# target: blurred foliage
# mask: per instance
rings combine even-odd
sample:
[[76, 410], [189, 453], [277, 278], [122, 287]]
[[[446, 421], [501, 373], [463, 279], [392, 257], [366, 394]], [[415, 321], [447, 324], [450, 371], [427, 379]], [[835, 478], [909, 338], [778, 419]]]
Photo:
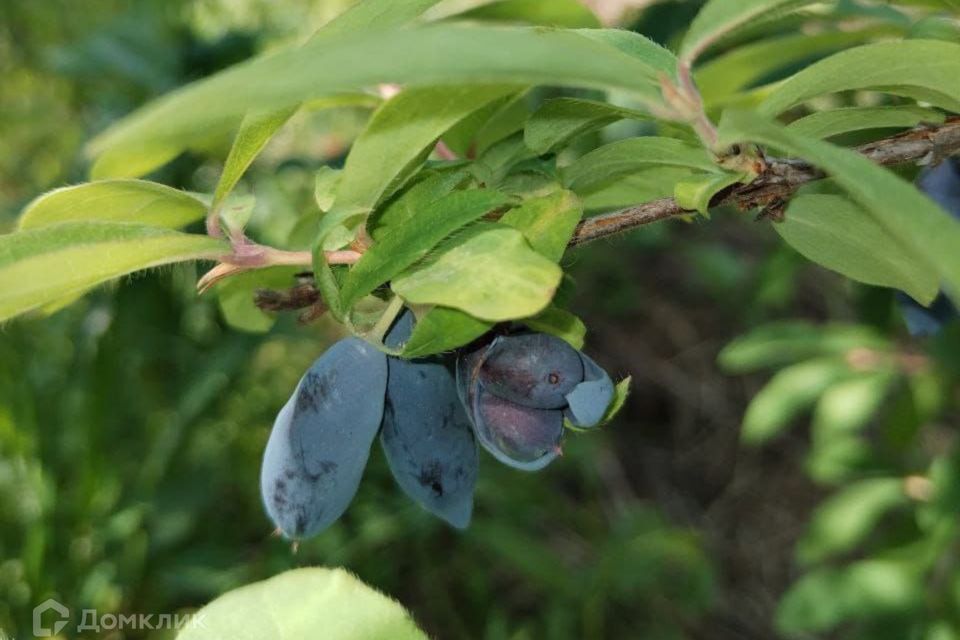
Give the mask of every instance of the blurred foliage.
[[[11, 323], [0, 332], [0, 629], [21, 638], [29, 627], [32, 608], [48, 597], [105, 614], [191, 611], [230, 589], [299, 566], [342, 566], [401, 602], [432, 636], [446, 638], [770, 638], [781, 632], [809, 638], [833, 629], [843, 638], [960, 638], [960, 584], [956, 557], [960, 460], [956, 437], [960, 341], [956, 326], [921, 346], [907, 340], [890, 291], [848, 283], [805, 262], [765, 225], [747, 225], [740, 214], [723, 211], [710, 222], [653, 226], [604, 246], [579, 249], [564, 260], [578, 281], [576, 304], [594, 329], [587, 342], [602, 364], [638, 384], [625, 413], [602, 434], [571, 438], [564, 460], [536, 476], [523, 475], [483, 458], [473, 526], [459, 535], [412, 504], [398, 491], [380, 453], [375, 454], [353, 507], [327, 533], [294, 551], [271, 534], [260, 503], [256, 472], [273, 417], [308, 364], [338, 335], [324, 320], [304, 328], [285, 316], [264, 336], [252, 337], [227, 328], [213, 299], [195, 297], [193, 266], [162, 270], [101, 290], [49, 318]], [[46, 189], [81, 180], [88, 166], [80, 150], [91, 134], [150, 98], [280, 43], [304, 37], [341, 8], [344, 1], [194, 0], [26, 1], [0, 3], [0, 230], [6, 230], [25, 203]], [[268, 147], [240, 187], [258, 196], [251, 228], [266, 242], [285, 240], [313, 199], [315, 169], [340, 157], [362, 121], [363, 109], [300, 114]], [[638, 14], [637, 31], [674, 45], [700, 3], [663, 1]], [[197, 152], [162, 169], [164, 183], [210, 192], [221, 167]], [[589, 136], [608, 140], [645, 131], [643, 123], [620, 123]], [[721, 354], [720, 365], [744, 378], [723, 376], [714, 361], [724, 343], [757, 326]], [[833, 96], [838, 106], [869, 104], [874, 95]], [[664, 196], [645, 183], [628, 194], [632, 198]], [[746, 410], [745, 436], [763, 447], [739, 447], [739, 425]], [[795, 23], [766, 24], [767, 35], [787, 35]], [[840, 8], [858, 19], [865, 7], [843, 1]], [[810, 322], [767, 324], [774, 319], [800, 316]], [[894, 9], [871, 7], [895, 24]], [[776, 372], [764, 387], [756, 370]], [[758, 85], [792, 70], [778, 67]], [[271, 225], [257, 225], [269, 210]]]

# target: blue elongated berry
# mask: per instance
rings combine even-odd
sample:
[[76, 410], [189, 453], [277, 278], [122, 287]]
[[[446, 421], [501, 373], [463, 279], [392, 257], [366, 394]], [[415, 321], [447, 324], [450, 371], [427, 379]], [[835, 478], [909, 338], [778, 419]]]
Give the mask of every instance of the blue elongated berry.
[[499, 397], [487, 391], [481, 382], [472, 394], [473, 405], [472, 418], [478, 440], [492, 455], [505, 464], [521, 470], [534, 471], [544, 468], [561, 453], [560, 445], [563, 435], [563, 411], [558, 409], [540, 409], [524, 406]]
[[565, 414], [572, 424], [581, 428], [589, 428], [597, 426], [602, 420], [614, 397], [615, 387], [609, 375], [588, 356], [580, 352], [579, 355], [582, 360], [584, 368], [584, 380], [566, 395], [568, 406]]
[[561, 409], [566, 403], [565, 395], [583, 380], [584, 371], [582, 362], [576, 350], [558, 337], [540, 333], [499, 337], [490, 346], [479, 372], [479, 380], [488, 391], [500, 397], [528, 407], [543, 409]]
[[368, 459], [370, 447], [382, 421], [388, 372], [386, 356], [362, 340], [350, 337], [333, 345], [311, 366], [278, 416], [265, 451], [261, 473], [261, 492], [268, 515], [286, 538], [297, 539], [315, 535], [340, 517], [354, 497]]

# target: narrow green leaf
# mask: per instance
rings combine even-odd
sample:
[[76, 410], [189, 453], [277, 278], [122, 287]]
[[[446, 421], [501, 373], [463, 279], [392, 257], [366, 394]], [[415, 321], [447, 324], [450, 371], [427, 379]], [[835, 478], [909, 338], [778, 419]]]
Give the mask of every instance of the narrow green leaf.
[[783, 35], [736, 47], [706, 62], [697, 68], [695, 75], [697, 85], [707, 106], [727, 99], [741, 91], [767, 78], [773, 73], [799, 63], [811, 60], [881, 36], [900, 33], [892, 27], [873, 27], [864, 30], [839, 31], [809, 34]]
[[730, 373], [747, 373], [767, 368], [772, 368], [823, 355], [842, 355], [853, 349], [864, 348], [880, 351], [888, 351], [892, 346], [883, 336], [866, 326], [841, 324], [819, 325], [798, 321], [786, 321], [766, 324], [734, 340], [721, 351], [718, 357], [718, 363], [722, 369]]
[[201, 219], [206, 215], [207, 207], [203, 202], [187, 193], [156, 183], [137, 180], [105, 180], [56, 189], [40, 196], [27, 205], [17, 222], [20, 230], [32, 229], [68, 221], [108, 221], [129, 222], [165, 228], [177, 228]]
[[463, 157], [473, 157], [484, 152], [493, 144], [521, 130], [529, 114], [527, 103], [528, 92], [523, 90], [491, 102], [484, 107], [475, 111], [469, 116], [460, 121], [443, 135], [443, 141], [452, 152]]
[[563, 339], [576, 349], [581, 350], [584, 344], [586, 333], [586, 327], [582, 320], [572, 313], [552, 304], [539, 314], [523, 320], [524, 324], [535, 331], [549, 334]]
[[628, 376], [616, 384], [614, 393], [614, 397], [603, 418], [598, 426], [602, 426], [607, 424], [613, 420], [621, 410], [625, 404], [630, 394], [632, 381], [632, 376]]
[[791, 246], [810, 260], [854, 280], [878, 286], [885, 286], [903, 290], [923, 304], [930, 304], [939, 291], [940, 281], [938, 273], [927, 261], [924, 254], [910, 249], [898, 240], [864, 209], [843, 196], [824, 194], [811, 194], [795, 197], [790, 203], [783, 222], [774, 224], [774, 229]]
[[418, 266], [393, 281], [392, 288], [407, 301], [416, 304], [433, 304], [460, 309], [477, 318], [497, 322], [536, 315], [548, 305], [562, 277], [562, 272], [558, 266], [532, 249], [520, 232], [503, 224], [476, 223], [455, 245], [424, 265]]
[[403, 356], [410, 358], [422, 357], [451, 351], [467, 344], [478, 338], [493, 328], [493, 322], [480, 320], [460, 310], [437, 306], [432, 308], [418, 319], [411, 337], [404, 346]]
[[274, 135], [297, 111], [297, 107], [291, 107], [263, 114], [248, 114], [244, 117], [224, 165], [223, 171], [215, 190], [212, 208], [216, 209], [230, 193], [256, 157]]
[[671, 138], [657, 137], [637, 137], [614, 142], [603, 146], [584, 155], [562, 170], [564, 181], [567, 187], [578, 193], [587, 192], [599, 185], [620, 176], [636, 172], [651, 166], [663, 165], [683, 167], [708, 171], [715, 171], [716, 167], [708, 152], [703, 148]]
[[843, 51], [818, 62], [793, 75], [774, 90], [760, 106], [761, 113], [770, 116], [776, 115], [799, 103], [820, 95], [855, 89], [869, 89], [884, 90], [895, 94], [902, 93], [901, 89], [922, 91], [927, 101], [952, 111], [960, 111], [960, 44], [929, 40], [906, 40], [869, 44]]
[[563, 146], [578, 136], [601, 129], [605, 126], [622, 119], [649, 120], [651, 116], [641, 111], [598, 101], [574, 98], [558, 98], [547, 101], [529, 117], [524, 132], [525, 144], [540, 155]]
[[336, 208], [371, 209], [380, 199], [392, 181], [412, 163], [448, 129], [459, 121], [488, 103], [516, 91], [514, 87], [496, 86], [473, 86], [469, 87], [434, 87], [407, 89], [391, 99], [375, 112], [367, 126], [355, 142], [346, 161], [337, 195]]
[[229, 252], [226, 243], [206, 236], [192, 235], [161, 228], [127, 223], [103, 222], [65, 222], [59, 224], [0, 236], [0, 321], [70, 296], [112, 279], [140, 270], [181, 261], [211, 258]]
[[218, 640], [230, 638], [269, 638], [273, 640], [299, 640], [317, 636], [320, 629], [325, 640], [427, 640], [427, 636], [418, 629], [409, 614], [396, 602], [367, 586], [351, 574], [341, 569], [306, 568], [291, 570], [264, 581], [255, 583], [230, 591], [201, 609], [195, 616], [204, 624], [187, 625], [177, 636], [177, 640]]
[[805, 533], [798, 543], [797, 550], [798, 558], [805, 564], [817, 563], [836, 555], [850, 551], [868, 535], [886, 512], [909, 501], [903, 490], [903, 481], [899, 478], [873, 478], [852, 483], [820, 504], [815, 510]]
[[396, 30], [371, 32], [313, 41], [297, 48], [273, 52], [190, 85], [147, 106], [115, 124], [91, 143], [90, 152], [97, 157], [109, 152], [116, 164], [147, 147], [178, 148], [185, 140], [236, 125], [248, 111], [267, 112], [293, 106], [310, 99], [347, 91], [355, 91], [383, 82], [394, 82], [409, 86], [508, 83], [518, 85], [542, 84], [622, 89], [651, 104], [659, 104], [659, 67], [671, 54], [651, 42], [631, 38], [632, 55], [602, 41], [601, 31], [570, 32], [545, 28], [517, 28], [470, 25], [440, 24]]
[[889, 106], [887, 107], [849, 107], [817, 112], [791, 122], [787, 127], [800, 135], [823, 139], [848, 132], [881, 128], [912, 127], [922, 123], [940, 124], [945, 120], [944, 114], [936, 110], [915, 106]]
[[594, 41], [607, 45], [652, 68], [654, 77], [658, 78], [658, 90], [660, 77], [676, 78], [677, 69], [677, 59], [671, 51], [643, 35], [634, 31], [616, 28], [604, 28], [602, 29], [577, 29], [572, 32]]
[[785, 368], [776, 374], [771, 380], [752, 400], [745, 415], [741, 435], [745, 442], [752, 444], [760, 444], [779, 434], [802, 411], [810, 406], [833, 384], [850, 375], [851, 371], [844, 360], [832, 357], [812, 360]]
[[569, 191], [561, 190], [542, 197], [529, 199], [520, 206], [506, 213], [499, 221], [521, 231], [534, 249], [549, 259], [558, 262], [565, 253], [567, 245], [575, 230], [583, 214], [582, 204], [575, 194]]
[[487, 213], [507, 203], [507, 197], [496, 191], [476, 189], [465, 191], [455, 191], [435, 201], [411, 217], [401, 226], [395, 228], [366, 251], [361, 259], [349, 272], [343, 283], [341, 294], [343, 309], [348, 310], [362, 298], [427, 255], [430, 250], [456, 230], [478, 219]]
[[276, 315], [262, 310], [255, 305], [254, 298], [256, 290], [261, 288], [282, 289], [292, 286], [295, 282], [294, 275], [303, 269], [299, 267], [280, 266], [262, 269], [258, 269], [237, 274], [216, 284], [215, 289], [220, 310], [227, 324], [236, 329], [253, 333], [265, 333], [276, 323]]
[[438, 200], [464, 185], [470, 179], [470, 174], [462, 168], [431, 173], [425, 172], [416, 177], [416, 181], [370, 217], [368, 221], [368, 232], [377, 241], [396, 230], [401, 229], [412, 217]]
[[551, 0], [547, 3], [540, 0], [498, 0], [459, 14], [460, 18], [516, 22], [555, 27], [580, 28], [595, 28], [601, 26], [596, 16], [581, 3], [576, 0]]
[[928, 262], [933, 265], [951, 293], [960, 296], [960, 224], [914, 187], [886, 169], [878, 166], [854, 151], [802, 136], [748, 112], [727, 111], [720, 125], [720, 145], [748, 141], [774, 147], [803, 158], [821, 167], [857, 202], [912, 253], [926, 256]]
[[678, 181], [674, 186], [674, 197], [678, 204], [684, 209], [697, 211], [704, 215], [708, 215], [710, 202], [715, 195], [724, 189], [744, 180], [747, 175], [740, 173], [712, 172], [691, 175]]
[[681, 167], [659, 166], [651, 166], [640, 171], [603, 182], [581, 194], [585, 209], [589, 211], [609, 210], [626, 207], [653, 200], [672, 196], [677, 182], [691, 175], [691, 170]]
[[708, 48], [737, 29], [745, 26], [771, 13], [795, 9], [809, 4], [813, 4], [815, 0], [710, 0], [699, 12], [691, 24], [680, 47], [680, 59], [689, 63], [696, 59]]

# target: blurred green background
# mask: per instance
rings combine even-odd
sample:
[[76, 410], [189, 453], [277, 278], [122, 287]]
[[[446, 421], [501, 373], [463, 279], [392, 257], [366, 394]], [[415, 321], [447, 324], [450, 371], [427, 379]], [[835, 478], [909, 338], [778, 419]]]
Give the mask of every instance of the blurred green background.
[[[793, 549], [829, 488], [863, 477], [915, 477], [921, 503], [936, 463], [948, 490], [960, 475], [955, 459], [957, 339], [949, 334], [931, 347], [933, 368], [900, 379], [882, 414], [880, 455], [819, 483], [807, 471], [812, 438], [804, 427], [759, 448], [741, 444], [740, 426], [747, 404], [766, 376], [729, 376], [717, 365], [717, 355], [733, 338], [773, 320], [788, 318], [865, 324], [891, 345], [907, 344], [890, 292], [854, 285], [811, 265], [780, 243], [767, 225], [730, 211], [707, 222], [655, 226], [569, 253], [565, 265], [578, 283], [574, 307], [591, 329], [586, 348], [615, 376], [633, 375], [635, 388], [624, 412], [604, 433], [569, 437], [564, 457], [539, 474], [518, 473], [483, 456], [473, 525], [461, 535], [405, 499], [396, 486], [377, 447], [356, 500], [340, 523], [296, 551], [272, 534], [258, 497], [259, 460], [275, 414], [307, 367], [339, 333], [326, 319], [305, 327], [286, 316], [266, 335], [245, 335], [225, 326], [214, 299], [194, 295], [197, 267], [162, 269], [98, 291], [47, 318], [17, 320], [0, 328], [0, 629], [16, 638], [29, 637], [31, 610], [48, 597], [103, 613], [173, 613], [191, 611], [231, 588], [301, 565], [342, 566], [403, 603], [434, 638], [541, 638], [768, 639], [775, 636], [778, 601], [805, 571]], [[10, 230], [21, 207], [44, 190], [85, 180], [84, 142], [110, 122], [151, 98], [264, 50], [305, 36], [349, 3], [345, 0], [8, 0], [0, 4], [0, 232]], [[860, 608], [836, 637], [953, 639], [960, 614], [956, 529], [938, 525], [952, 519], [958, 497], [945, 490], [937, 511], [919, 517], [911, 505], [860, 516], [843, 561], [928, 543], [924, 531], [935, 530], [936, 575], [921, 568], [909, 574], [911, 592], [900, 599], [888, 573], [867, 579], [883, 593]], [[257, 198], [257, 211], [282, 237], [312, 200], [313, 171], [341, 156], [365, 113], [346, 110], [300, 117], [272, 143], [244, 181]], [[208, 156], [183, 156], [151, 178], [182, 188], [210, 192], [229, 141]], [[633, 27], [666, 43], [684, 28], [698, 3], [661, 3], [637, 14]], [[837, 581], [816, 587], [793, 613], [837, 607]], [[124, 631], [110, 637], [146, 637], [150, 633]]]

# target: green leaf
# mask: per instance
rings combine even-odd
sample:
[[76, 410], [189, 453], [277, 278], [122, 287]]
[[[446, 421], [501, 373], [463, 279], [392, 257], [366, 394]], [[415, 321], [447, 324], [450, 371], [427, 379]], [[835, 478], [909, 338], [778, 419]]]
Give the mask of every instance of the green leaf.
[[543, 311], [536, 315], [521, 321], [527, 326], [535, 331], [550, 334], [562, 339], [578, 350], [583, 349], [586, 333], [586, 327], [582, 320], [572, 313], [555, 305], [551, 305]]
[[682, 42], [679, 55], [682, 60], [689, 63], [696, 59], [707, 49], [727, 35], [772, 13], [795, 9], [808, 4], [813, 4], [814, 0], [805, 1], [801, 0], [710, 0], [699, 12], [692, 22]]
[[547, 2], [540, 0], [499, 0], [462, 13], [459, 17], [470, 19], [509, 21], [556, 27], [579, 28], [593, 28], [601, 26], [596, 16], [582, 4], [576, 0], [551, 0]]
[[851, 483], [819, 505], [814, 512], [806, 532], [797, 544], [797, 555], [803, 564], [816, 563], [851, 550], [863, 541], [873, 530], [883, 515], [891, 509], [909, 502], [903, 490], [903, 481], [899, 478], [874, 478]]
[[223, 170], [215, 191], [212, 208], [216, 209], [230, 193], [253, 161], [273, 136], [297, 111], [297, 107], [290, 107], [264, 114], [248, 114], [244, 117], [224, 165]]
[[854, 151], [798, 135], [750, 113], [727, 111], [721, 123], [719, 144], [749, 141], [778, 148], [810, 161], [826, 171], [856, 201], [912, 253], [926, 256], [928, 262], [934, 266], [951, 293], [960, 296], [960, 224], [914, 187], [888, 170], [878, 166]]
[[850, 369], [843, 359], [831, 357], [812, 360], [790, 366], [778, 372], [770, 381], [752, 400], [746, 411], [741, 435], [745, 442], [752, 444], [760, 444], [775, 436], [781, 431], [802, 411], [810, 406], [832, 385], [850, 375]]
[[717, 359], [722, 369], [730, 373], [747, 373], [763, 369], [776, 367], [823, 355], [843, 355], [853, 349], [864, 348], [880, 351], [887, 351], [892, 347], [881, 335], [869, 327], [857, 325], [818, 325], [797, 321], [789, 321], [766, 324], [734, 340], [723, 349]]
[[104, 282], [140, 270], [181, 261], [212, 258], [229, 252], [226, 243], [212, 238], [137, 224], [105, 222], [65, 222], [59, 224], [0, 236], [0, 321], [76, 294]]
[[[221, 180], [225, 197], [262, 147], [289, 117], [281, 119], [284, 112], [294, 113], [302, 101], [294, 100], [284, 104], [258, 109], [240, 109], [231, 116], [210, 124], [201, 131], [187, 132], [155, 139], [104, 153], [90, 151], [99, 156], [91, 172], [94, 177], [133, 177], [143, 175], [164, 164], [186, 149], [194, 147], [195, 137], [208, 137], [211, 133], [224, 134], [239, 125], [241, 129], [234, 143], [237, 153], [234, 168], [225, 167], [225, 173], [235, 174]], [[409, 23], [440, 0], [361, 0], [326, 24], [313, 35], [309, 42], [317, 48], [340, 38], [400, 26]], [[361, 94], [343, 94], [309, 102], [312, 110], [342, 106], [363, 106], [370, 103], [372, 96]], [[366, 88], [357, 86], [357, 90]]]
[[423, 172], [415, 182], [389, 202], [380, 210], [372, 215], [368, 222], [368, 232], [377, 241], [396, 230], [402, 229], [408, 220], [437, 200], [447, 195], [454, 190], [464, 186], [471, 176], [466, 170], [456, 169], [431, 173]]
[[916, 106], [889, 106], [885, 107], [847, 107], [814, 113], [789, 123], [788, 128], [800, 135], [822, 139], [849, 132], [881, 128], [898, 128], [913, 127], [921, 123], [942, 123], [946, 117], [941, 112]]
[[619, 176], [630, 174], [651, 166], [663, 165], [683, 167], [708, 171], [715, 171], [716, 167], [709, 153], [703, 148], [671, 138], [657, 137], [650, 136], [625, 139], [602, 146], [584, 155], [562, 170], [564, 181], [567, 187], [578, 193], [584, 193]]
[[774, 224], [774, 228], [785, 241], [808, 259], [854, 280], [873, 285], [901, 289], [923, 304], [929, 304], [937, 295], [940, 286], [938, 273], [927, 261], [924, 254], [907, 248], [861, 207], [842, 196], [822, 194], [796, 196], [790, 203], [783, 222]]
[[[91, 143], [89, 151], [97, 157], [109, 152], [115, 163], [136, 155], [144, 148], [177, 148], [185, 140], [236, 125], [249, 110], [267, 112], [293, 106], [307, 100], [346, 91], [355, 91], [383, 82], [396, 82], [408, 86], [509, 83], [518, 85], [541, 84], [623, 89], [649, 104], [660, 104], [658, 76], [664, 72], [657, 67], [672, 56], [650, 41], [629, 37], [630, 54], [606, 42], [614, 39], [599, 31], [573, 32], [543, 28], [515, 28], [474, 25], [439, 24], [397, 30], [369, 32], [312, 41], [300, 47], [272, 53], [234, 67], [193, 84], [152, 103], [112, 126]], [[626, 45], [623, 37], [617, 37], [617, 44]]]
[[695, 174], [680, 180], [674, 185], [674, 198], [682, 209], [697, 211], [704, 215], [708, 215], [710, 203], [714, 196], [724, 189], [744, 180], [747, 176], [742, 173], [713, 172], [704, 174]]
[[409, 168], [447, 129], [486, 104], [516, 91], [514, 87], [494, 86], [473, 86], [469, 87], [436, 87], [407, 89], [390, 99], [374, 113], [366, 128], [356, 140], [347, 158], [337, 193], [334, 209], [350, 212], [371, 210], [385, 193], [389, 185]]
[[253, 213], [257, 201], [253, 195], [228, 197], [225, 202], [220, 203], [219, 208], [219, 220], [223, 227], [231, 234], [242, 234]]
[[438, 306], [433, 307], [418, 319], [411, 336], [404, 346], [403, 357], [414, 358], [447, 352], [467, 344], [486, 333], [493, 327], [493, 323], [478, 319], [460, 310]]
[[307, 568], [291, 570], [264, 581], [251, 584], [229, 592], [202, 608], [196, 615], [204, 624], [189, 625], [177, 635], [177, 640], [223, 640], [248, 637], [276, 640], [299, 640], [320, 635], [327, 640], [427, 640], [427, 636], [418, 629], [409, 614], [396, 602], [367, 586], [351, 574], [341, 569]]
[[810, 60], [880, 36], [899, 32], [889, 27], [875, 27], [861, 30], [828, 32], [812, 34], [808, 33], [781, 36], [739, 46], [712, 59], [697, 68], [695, 75], [697, 86], [708, 106], [727, 99], [750, 86], [767, 78], [773, 73]]
[[605, 425], [612, 421], [624, 406], [631, 390], [632, 376], [628, 376], [615, 385], [614, 397], [603, 418], [599, 426]]
[[569, 191], [561, 190], [544, 196], [527, 200], [519, 207], [507, 212], [499, 221], [521, 231], [534, 249], [549, 259], [558, 262], [564, 254], [567, 246], [583, 214], [582, 204], [575, 194]]
[[641, 111], [618, 106], [603, 102], [576, 98], [558, 98], [547, 101], [528, 118], [524, 132], [525, 144], [540, 155], [563, 146], [578, 136], [600, 129], [621, 119], [648, 120], [652, 117]]
[[562, 277], [562, 272], [557, 265], [533, 250], [519, 231], [504, 225], [477, 222], [455, 245], [424, 265], [416, 267], [393, 281], [392, 288], [407, 301], [416, 304], [433, 304], [460, 309], [477, 318], [495, 322], [527, 317], [537, 314], [548, 305]]
[[56, 189], [40, 196], [27, 205], [18, 222], [18, 228], [22, 230], [33, 229], [63, 222], [91, 220], [130, 222], [158, 227], [177, 228], [201, 219], [206, 215], [207, 207], [203, 202], [187, 193], [156, 183], [137, 180], [105, 180]]
[[607, 181], [581, 193], [585, 209], [592, 211], [622, 208], [661, 198], [671, 197], [674, 193], [675, 184], [691, 174], [691, 170], [678, 167], [649, 167], [638, 172]]
[[443, 141], [455, 153], [464, 157], [473, 157], [484, 152], [492, 145], [521, 130], [529, 114], [528, 93], [525, 89], [492, 102], [462, 120], [444, 134]]
[[922, 91], [927, 101], [953, 111], [960, 111], [960, 44], [929, 40], [908, 40], [868, 44], [838, 53], [807, 67], [786, 80], [769, 95], [760, 106], [761, 113], [768, 116], [776, 115], [799, 103], [820, 95], [855, 89], [874, 89], [896, 94], [902, 93], [901, 89]]
[[236, 329], [253, 333], [265, 333], [275, 324], [277, 318], [274, 314], [263, 311], [254, 304], [255, 291], [262, 288], [277, 289], [288, 288], [295, 283], [294, 275], [302, 270], [302, 267], [278, 266], [239, 273], [216, 284], [215, 289], [220, 310], [227, 324]]
[[466, 191], [455, 191], [433, 202], [370, 247], [348, 273], [341, 289], [341, 298], [344, 311], [348, 310], [362, 298], [427, 255], [430, 250], [456, 230], [478, 219], [487, 213], [507, 203], [507, 197], [496, 191], [475, 189]]
[[923, 600], [924, 589], [919, 576], [914, 568], [903, 562], [888, 560], [871, 559], [858, 562], [843, 568], [824, 568], [808, 573], [790, 588], [780, 601], [776, 617], [776, 627], [779, 632], [788, 636], [809, 637], [803, 634], [825, 632], [843, 622], [866, 618], [878, 618], [905, 613], [918, 606]]

